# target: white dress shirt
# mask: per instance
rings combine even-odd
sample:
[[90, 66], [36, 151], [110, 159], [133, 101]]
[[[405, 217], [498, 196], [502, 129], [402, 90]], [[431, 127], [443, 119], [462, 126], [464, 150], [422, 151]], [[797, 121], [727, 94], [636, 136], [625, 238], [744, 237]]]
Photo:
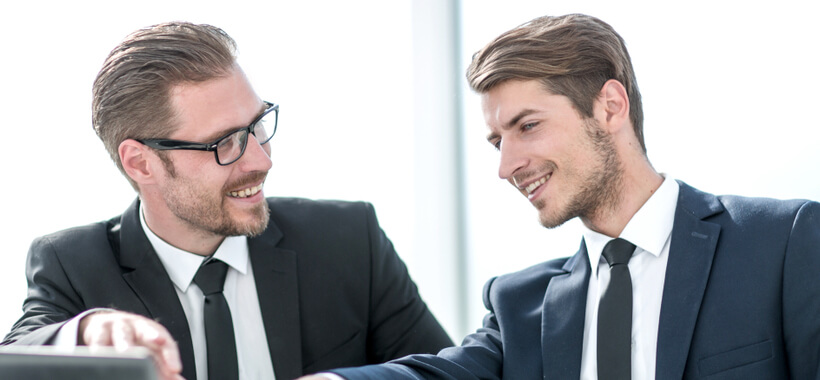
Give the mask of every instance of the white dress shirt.
[[[631, 363], [633, 380], [647, 380], [655, 378], [658, 327], [665, 275], [668, 259], [671, 235], [679, 190], [679, 184], [668, 176], [657, 190], [630, 220], [619, 237], [627, 240], [636, 246], [636, 250], [628, 264], [633, 286], [632, 342]], [[612, 238], [584, 227], [584, 238], [591, 265], [591, 275], [588, 287], [581, 369], [581, 379], [597, 379], [597, 331], [598, 309], [600, 298], [609, 283], [610, 275], [609, 267], [601, 254], [604, 247]]]
[[[230, 266], [222, 290], [231, 311], [236, 340], [239, 380], [271, 380], [275, 379], [251, 265], [246, 237], [242, 236], [226, 237], [213, 255]], [[184, 251], [172, 246], [154, 234], [146, 225], [141, 207], [140, 220], [143, 229], [173, 283], [186, 317], [191, 335], [196, 368], [197, 380], [208, 380], [207, 361], [207, 350], [204, 326], [204, 295], [197, 285], [193, 283], [193, 278], [205, 257]], [[54, 345], [65, 349], [76, 347], [79, 322], [87, 314], [106, 309], [90, 309], [74, 317], [62, 327], [55, 338]]]
[[[235, 334], [240, 380], [275, 379], [266, 336], [247, 244], [247, 237], [241, 236], [225, 237], [213, 256], [229, 265], [223, 289], [223, 293], [231, 311]], [[204, 305], [204, 295], [197, 285], [193, 283], [193, 278], [205, 257], [178, 249], [159, 238], [148, 228], [140, 208], [140, 220], [144, 231], [173, 283], [186, 316], [192, 339], [196, 368], [197, 379], [208, 380], [207, 359], [207, 348], [205, 335], [203, 309]]]

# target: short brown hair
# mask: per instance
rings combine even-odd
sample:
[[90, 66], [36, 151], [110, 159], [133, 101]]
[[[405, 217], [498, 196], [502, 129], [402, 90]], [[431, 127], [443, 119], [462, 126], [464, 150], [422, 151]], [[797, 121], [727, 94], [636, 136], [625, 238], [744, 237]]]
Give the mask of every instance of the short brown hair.
[[581, 116], [593, 117], [592, 106], [604, 83], [612, 78], [619, 81], [626, 89], [630, 105], [630, 118], [636, 135], [645, 154], [646, 150], [643, 134], [643, 115], [640, 94], [629, 54], [623, 40], [610, 25], [594, 17], [580, 14], [540, 17], [519, 26], [499, 36], [475, 54], [467, 72], [467, 78], [471, 88], [480, 93], [486, 93], [499, 84], [509, 80], [540, 80], [549, 92], [568, 97]]
[[[171, 88], [182, 83], [197, 83], [228, 75], [236, 61], [236, 45], [234, 40], [222, 30], [210, 25], [200, 25], [183, 22], [171, 22], [143, 28], [127, 36], [108, 56], [93, 85], [92, 125], [121, 172], [125, 173], [118, 152], [119, 144], [126, 139], [155, 138], [166, 138], [177, 128], [174, 121], [175, 114], [170, 101]], [[135, 190], [139, 190], [134, 182], [125, 174]]]

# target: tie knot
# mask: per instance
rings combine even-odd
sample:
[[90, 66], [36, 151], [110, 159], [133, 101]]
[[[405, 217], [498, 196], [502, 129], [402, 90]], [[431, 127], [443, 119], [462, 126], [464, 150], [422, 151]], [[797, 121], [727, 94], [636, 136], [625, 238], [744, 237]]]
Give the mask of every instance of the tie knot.
[[194, 281], [206, 296], [216, 293], [222, 292], [224, 282], [228, 268], [227, 264], [219, 260], [211, 259], [201, 265], [194, 277]]
[[635, 249], [635, 245], [621, 238], [617, 238], [608, 242], [604, 248], [602, 254], [606, 260], [610, 267], [619, 264], [627, 264], [629, 261]]

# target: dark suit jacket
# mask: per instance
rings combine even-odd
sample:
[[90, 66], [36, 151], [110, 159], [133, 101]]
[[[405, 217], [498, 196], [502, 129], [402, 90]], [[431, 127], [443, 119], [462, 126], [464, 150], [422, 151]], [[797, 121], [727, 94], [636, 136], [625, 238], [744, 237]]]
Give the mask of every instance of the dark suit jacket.
[[[706, 194], [681, 183], [663, 292], [657, 346], [656, 379], [819, 379], [820, 373], [820, 204], [808, 201], [781, 201]], [[579, 379], [580, 373], [585, 310], [590, 268], [584, 243], [572, 258], [551, 261], [514, 273], [492, 279], [485, 285], [484, 302], [489, 311], [482, 328], [465, 339], [462, 346], [443, 350], [437, 356], [416, 355], [398, 360], [388, 365], [334, 371], [350, 379], [416, 378], [455, 379]]]
[[[407, 270], [378, 224], [371, 204], [270, 198], [271, 219], [268, 229], [260, 236], [248, 239], [249, 250], [271, 358], [277, 379], [287, 379], [330, 368], [378, 363], [413, 353], [432, 353], [453, 344], [419, 296]], [[163, 324], [178, 342], [183, 364], [183, 377], [195, 380], [193, 349], [187, 322], [172, 283], [142, 230], [138, 217], [139, 202], [135, 201], [122, 216], [103, 222], [62, 231], [36, 239], [30, 250], [27, 263], [28, 295], [23, 307], [24, 313], [2, 344], [49, 344], [64, 322], [87, 309], [103, 307], [133, 312], [153, 318]]]

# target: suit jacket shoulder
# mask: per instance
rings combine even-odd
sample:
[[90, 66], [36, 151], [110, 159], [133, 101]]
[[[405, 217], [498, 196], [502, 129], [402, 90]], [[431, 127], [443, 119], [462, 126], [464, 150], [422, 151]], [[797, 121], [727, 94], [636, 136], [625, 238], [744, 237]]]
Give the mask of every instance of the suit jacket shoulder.
[[[293, 258], [293, 265], [280, 267], [275, 271], [286, 277], [290, 272], [296, 284], [291, 288], [294, 302], [298, 299], [298, 316], [293, 315], [291, 320], [298, 321], [302, 355], [301, 359], [304, 374], [336, 367], [378, 363], [413, 353], [433, 353], [444, 347], [451, 346], [452, 342], [424, 303], [403, 262], [379, 225], [374, 208], [370, 203], [327, 200], [312, 200], [297, 198], [268, 198], [272, 221], [264, 234], [249, 241], [252, 250], [260, 240], [270, 245], [255, 251], [290, 252], [285, 256]], [[258, 266], [253, 262], [255, 274]]]
[[[106, 296], [123, 289], [121, 270], [111, 270], [119, 267], [118, 258], [113, 249], [108, 237], [113, 226], [118, 225], [120, 215], [109, 220], [63, 230], [42, 236], [33, 240], [27, 257], [26, 274], [29, 282], [28, 295], [23, 308], [25, 313], [12, 328], [2, 344], [18, 343], [23, 344], [44, 344], [49, 343], [57, 329], [67, 320], [88, 309], [95, 307], [109, 307], [113, 305], [104, 301]], [[109, 284], [112, 286], [99, 286], [102, 284]], [[41, 327], [49, 326], [40, 331]]]
[[509, 273], [492, 278], [485, 283], [483, 294], [485, 307], [492, 312], [495, 305], [508, 301], [512, 301], [516, 304], [520, 304], [522, 300], [533, 300], [540, 304], [543, 300], [543, 293], [549, 282], [554, 276], [568, 273], [571, 268], [565, 268], [572, 257], [564, 257], [537, 264], [516, 272]]
[[[375, 230], [379, 229], [374, 208], [370, 203], [330, 200], [312, 200], [300, 198], [279, 198], [273, 197], [267, 199], [271, 213], [271, 224], [287, 239], [298, 240], [309, 235], [313, 239], [320, 238], [320, 240], [332, 241], [337, 238], [348, 239], [368, 228]], [[332, 235], [322, 235], [328, 232]]]
[[802, 200], [782, 200], [733, 196], [717, 196], [699, 191], [682, 182], [670, 247], [661, 311], [658, 340], [657, 378], [700, 378], [710, 376], [725, 378], [786, 378], [815, 378], [819, 359], [816, 348], [819, 341], [809, 336], [820, 336], [820, 324], [814, 316], [820, 314], [820, 281], [816, 275], [820, 269], [820, 220], [816, 216], [820, 208], [817, 202]]

